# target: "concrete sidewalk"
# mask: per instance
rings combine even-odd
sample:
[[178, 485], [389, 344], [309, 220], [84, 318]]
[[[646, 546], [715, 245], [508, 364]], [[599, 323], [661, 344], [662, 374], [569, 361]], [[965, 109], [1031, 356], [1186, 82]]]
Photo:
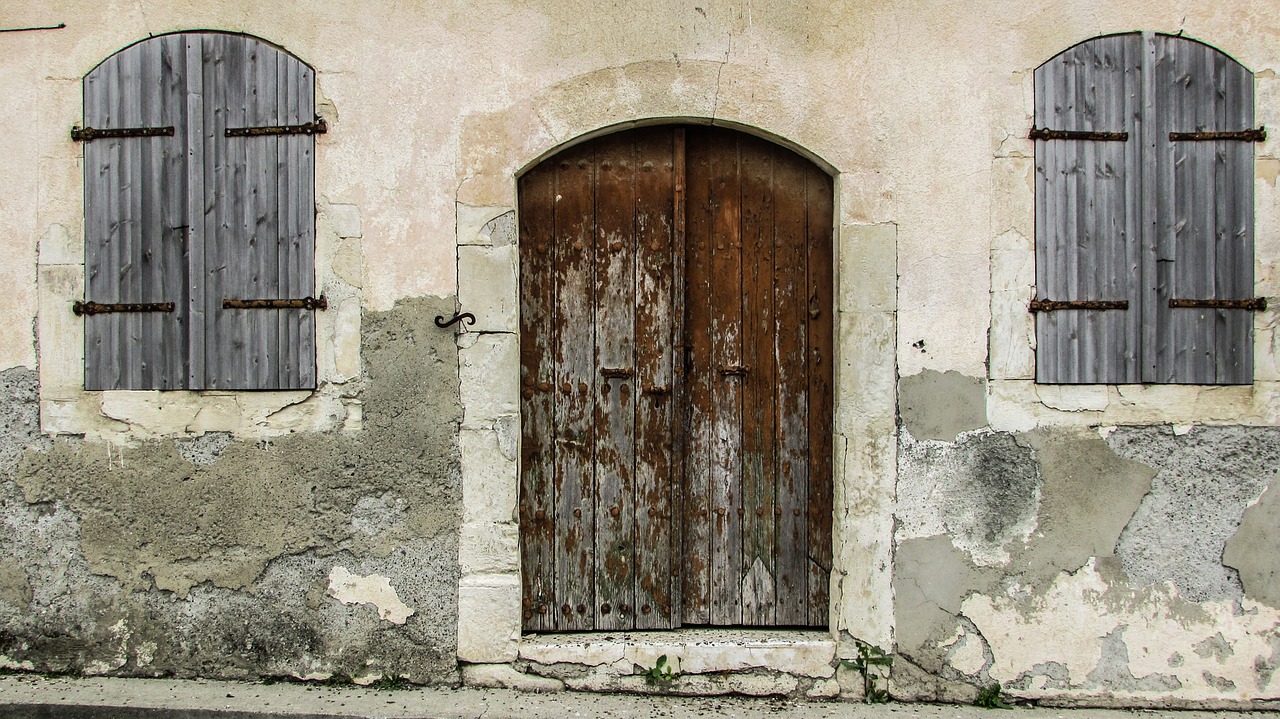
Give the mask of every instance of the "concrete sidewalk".
[[[1003, 719], [1142, 719], [1160, 717], [1199, 719], [1223, 712], [1028, 708], [1020, 707], [1008, 712], [953, 705], [901, 704], [873, 705], [831, 702], [802, 702], [734, 697], [691, 698], [572, 693], [531, 694], [495, 689], [418, 688], [392, 691], [347, 687], [325, 687], [296, 684], [263, 684], [194, 680], [75, 678], [45, 678], [29, 675], [0, 676], [0, 719], [266, 719], [273, 716], [300, 719], [350, 717], [436, 719], [583, 719], [605, 717], [620, 719], [715, 719], [719, 717], [749, 719]], [[1232, 713], [1228, 716], [1280, 719], [1280, 712]]]

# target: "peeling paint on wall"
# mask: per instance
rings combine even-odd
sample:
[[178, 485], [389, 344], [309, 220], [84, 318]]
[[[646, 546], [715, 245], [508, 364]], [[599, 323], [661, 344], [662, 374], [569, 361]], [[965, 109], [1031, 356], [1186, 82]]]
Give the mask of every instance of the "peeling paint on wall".
[[376, 575], [362, 576], [354, 574], [345, 568], [340, 566], [334, 568], [329, 575], [328, 594], [344, 604], [370, 604], [376, 607], [380, 618], [394, 624], [402, 624], [415, 612], [402, 602], [387, 577]]

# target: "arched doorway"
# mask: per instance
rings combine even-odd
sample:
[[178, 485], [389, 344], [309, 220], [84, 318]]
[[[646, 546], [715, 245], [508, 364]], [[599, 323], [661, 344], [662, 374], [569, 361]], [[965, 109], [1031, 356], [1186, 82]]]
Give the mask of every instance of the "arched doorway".
[[608, 630], [706, 625], [826, 626], [831, 555], [832, 488], [832, 180], [826, 173], [794, 152], [742, 132], [711, 126], [660, 126], [623, 131], [579, 144], [543, 161], [519, 180], [522, 434], [520, 504], [524, 628], [531, 631]]

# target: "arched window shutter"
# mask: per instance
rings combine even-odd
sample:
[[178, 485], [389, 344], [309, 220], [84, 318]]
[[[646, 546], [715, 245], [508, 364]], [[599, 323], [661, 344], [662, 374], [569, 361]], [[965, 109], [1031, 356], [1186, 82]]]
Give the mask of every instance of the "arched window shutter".
[[1151, 78], [1148, 93], [1152, 107], [1153, 126], [1149, 141], [1154, 151], [1152, 188], [1156, 281], [1150, 345], [1155, 357], [1148, 357], [1150, 381], [1207, 384], [1249, 384], [1253, 373], [1252, 331], [1254, 316], [1248, 309], [1198, 306], [1169, 307], [1170, 301], [1184, 305], [1210, 300], [1244, 300], [1253, 296], [1254, 174], [1254, 143], [1246, 139], [1193, 139], [1193, 133], [1236, 133], [1254, 128], [1254, 84], [1252, 74], [1228, 56], [1207, 45], [1175, 36], [1149, 35]]
[[85, 315], [85, 389], [174, 389], [186, 387], [189, 357], [187, 300], [189, 227], [187, 153], [187, 59], [183, 37], [172, 34], [132, 46], [104, 61], [84, 79], [84, 119], [86, 127], [105, 130], [150, 129], [162, 134], [97, 138], [85, 144], [85, 267], [86, 299], [99, 304], [171, 304], [172, 311], [107, 312]]
[[86, 237], [85, 380], [87, 389], [300, 389], [316, 385], [314, 311], [324, 305], [314, 299], [314, 133], [324, 130], [314, 122], [314, 72], [301, 61], [255, 38], [227, 33], [201, 32], [159, 36], [131, 46], [105, 61], [85, 78], [85, 130], [78, 137], [86, 141]]
[[1037, 381], [1045, 383], [1167, 383], [1236, 384], [1252, 382], [1252, 310], [1264, 306], [1253, 298], [1253, 142], [1263, 135], [1253, 126], [1253, 74], [1209, 45], [1177, 36], [1132, 33], [1091, 39], [1065, 51], [1035, 71], [1037, 295], [1031, 309], [1037, 312]]
[[1122, 383], [1139, 381], [1140, 312], [1139, 177], [1141, 35], [1123, 35], [1098, 38], [1075, 46], [1036, 70], [1035, 127], [1063, 135], [1036, 142], [1036, 244], [1038, 299], [1057, 302], [1108, 303], [1091, 308], [1085, 305], [1042, 312], [1037, 316], [1037, 381], [1052, 383]]

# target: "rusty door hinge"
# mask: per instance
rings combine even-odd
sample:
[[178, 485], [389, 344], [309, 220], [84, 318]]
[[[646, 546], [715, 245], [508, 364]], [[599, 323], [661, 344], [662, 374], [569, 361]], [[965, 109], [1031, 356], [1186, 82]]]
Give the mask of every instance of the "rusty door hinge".
[[1104, 141], [1127, 141], [1129, 136], [1128, 132], [1071, 131], [1053, 130], [1032, 126], [1028, 136], [1031, 140], [1081, 140]]
[[600, 373], [604, 378], [623, 379], [631, 378], [633, 374], [633, 370], [629, 368], [612, 368], [600, 367]]
[[72, 128], [71, 133], [71, 140], [85, 142], [101, 139], [144, 137], [173, 136], [175, 132], [174, 127], [170, 126], [162, 127], [110, 128]]
[[1169, 141], [1217, 141], [1222, 140], [1252, 142], [1263, 142], [1267, 138], [1265, 127], [1240, 131], [1208, 131], [1186, 132], [1169, 132]]
[[327, 298], [322, 295], [318, 298], [309, 297], [298, 299], [224, 299], [222, 303], [223, 309], [294, 309], [317, 310], [328, 310]]
[[1128, 300], [1048, 300], [1032, 299], [1029, 305], [1029, 311], [1033, 313], [1063, 310], [1127, 310], [1129, 306]]
[[227, 137], [244, 137], [293, 135], [299, 134], [306, 135], [327, 134], [327, 122], [322, 118], [317, 117], [313, 122], [297, 125], [226, 128], [223, 134]]
[[1267, 307], [1266, 297], [1255, 297], [1251, 298], [1234, 300], [1226, 299], [1170, 299], [1167, 304], [1171, 308], [1202, 308], [1225, 309], [1241, 309], [1255, 311], [1264, 311]]
[[176, 303], [171, 302], [149, 303], [99, 303], [92, 301], [77, 301], [73, 303], [73, 313], [78, 316], [115, 313], [174, 312]]
[[723, 376], [745, 376], [748, 372], [748, 368], [741, 365], [728, 365], [720, 368], [720, 374]]

